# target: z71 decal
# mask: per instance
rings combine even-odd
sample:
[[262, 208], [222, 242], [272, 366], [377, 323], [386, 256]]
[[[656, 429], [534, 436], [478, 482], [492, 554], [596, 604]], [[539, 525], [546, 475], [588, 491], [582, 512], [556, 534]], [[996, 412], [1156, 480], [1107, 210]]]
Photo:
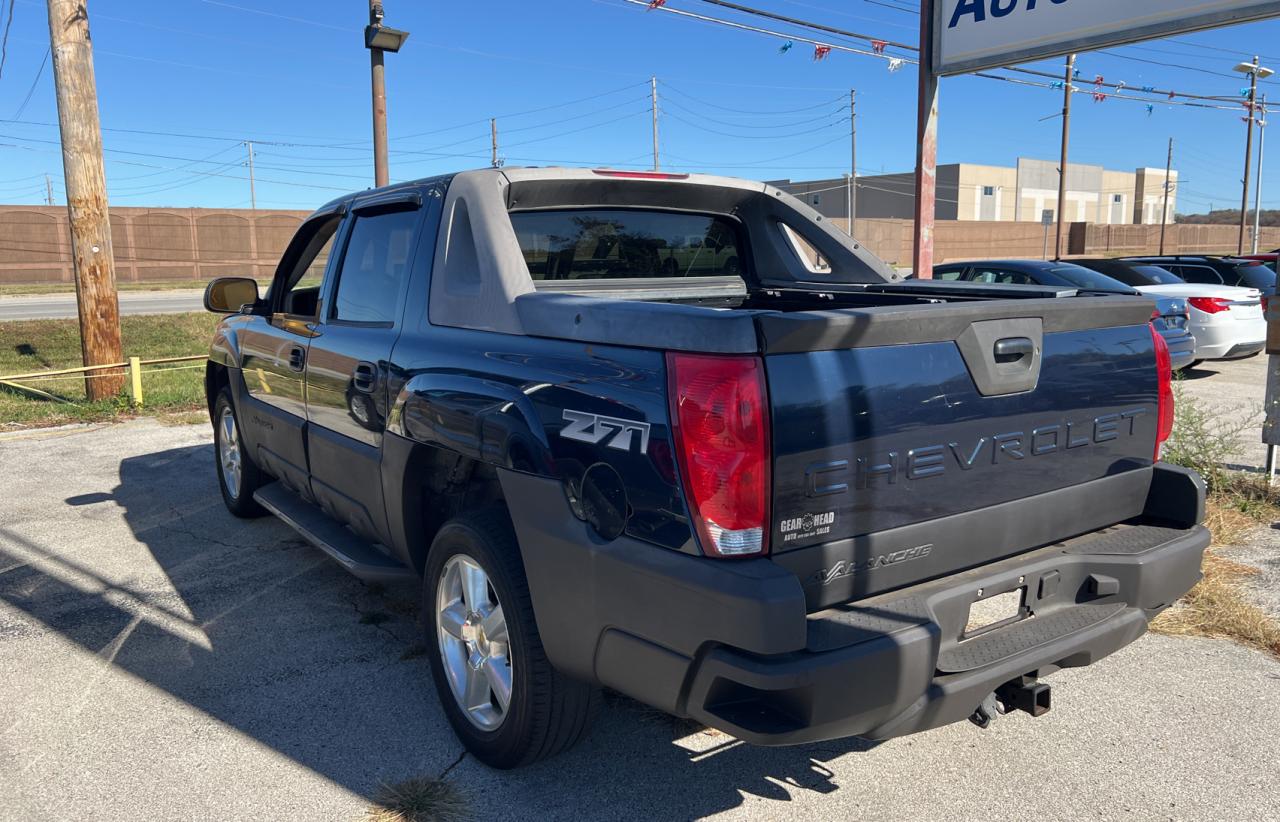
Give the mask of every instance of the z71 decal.
[[606, 445], [611, 448], [624, 451], [632, 450], [635, 439], [635, 433], [639, 435], [639, 451], [642, 455], [647, 452], [650, 433], [650, 423], [621, 419], [565, 409], [562, 415], [567, 424], [560, 430], [560, 435], [568, 439], [595, 444], [607, 439]]

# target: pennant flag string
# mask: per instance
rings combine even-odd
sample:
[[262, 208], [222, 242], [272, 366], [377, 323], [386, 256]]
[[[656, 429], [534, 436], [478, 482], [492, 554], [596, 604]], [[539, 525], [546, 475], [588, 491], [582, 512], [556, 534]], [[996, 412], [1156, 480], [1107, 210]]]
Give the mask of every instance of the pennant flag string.
[[[871, 50], [860, 49], [851, 45], [831, 44], [766, 28], [687, 11], [667, 6], [667, 0], [622, 0], [627, 4], [777, 38], [782, 43], [777, 51], [781, 54], [789, 53], [798, 42], [813, 46], [813, 62], [824, 62], [833, 51], [879, 57], [886, 60], [889, 72], [897, 72], [906, 64], [917, 64], [918, 60], [908, 56], [892, 56], [885, 51], [889, 46], [909, 51], [919, 51], [915, 46], [858, 34], [851, 36], [867, 40]], [[1169, 104], [1230, 111], [1230, 97], [1193, 94], [1172, 90], [1164, 91], [1148, 84], [1140, 87], [1142, 94], [1166, 96]], [[1034, 82], [1013, 77], [979, 72], [971, 75], [1035, 87], [1080, 92], [1084, 89], [1067, 84], [1057, 75], [1022, 67], [1010, 67], [1005, 71], [1047, 78], [1053, 82]], [[1149, 116], [1154, 113], [1154, 105], [1149, 99], [1119, 93], [1129, 88], [1125, 82], [1107, 83], [1102, 73], [1094, 76], [1092, 93], [1095, 101], [1101, 103], [1111, 97], [1138, 102], [1144, 105]], [[1081, 78], [1082, 68], [1074, 68], [1072, 78]], [[1241, 94], [1247, 98], [1249, 90], [1243, 89]], [[1113, 93], [1105, 92], [1106, 87], [1114, 89]]]

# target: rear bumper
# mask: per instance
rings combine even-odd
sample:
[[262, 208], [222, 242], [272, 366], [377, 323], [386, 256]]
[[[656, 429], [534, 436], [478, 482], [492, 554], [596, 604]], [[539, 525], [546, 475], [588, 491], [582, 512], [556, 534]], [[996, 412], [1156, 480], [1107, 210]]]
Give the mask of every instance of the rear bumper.
[[[1127, 645], [1145, 632], [1149, 620], [1198, 581], [1202, 553], [1210, 538], [1201, 526], [1186, 531], [1136, 526], [1075, 540], [960, 575], [811, 616], [807, 649], [781, 658], [762, 658], [725, 648], [713, 648], [694, 667], [685, 707], [692, 717], [756, 744], [794, 744], [854, 735], [884, 739], [931, 729], [967, 718], [990, 692], [1023, 675], [1043, 676], [1062, 668], [1088, 665]], [[1035, 616], [963, 642], [957, 641], [979, 590], [987, 594], [1023, 589], [1026, 603]]]
[[1196, 360], [1216, 360], [1243, 357], [1261, 350], [1265, 343], [1266, 326], [1264, 322], [1240, 321], [1228, 318], [1202, 324], [1193, 324], [1192, 328], [1196, 341]]
[[1171, 366], [1173, 370], [1179, 370], [1188, 366], [1196, 359], [1196, 339], [1191, 333], [1184, 331], [1176, 334], [1168, 333], [1163, 335], [1171, 355]]
[[[605, 685], [668, 712], [690, 717], [757, 745], [788, 745], [855, 735], [883, 739], [933, 728], [968, 717], [990, 692], [1015, 678], [1091, 664], [1141, 636], [1151, 618], [1195, 584], [1209, 533], [1197, 524], [1203, 513], [1203, 485], [1193, 472], [1157, 465], [1144, 517], [946, 577], [808, 615], [799, 578], [769, 560], [723, 561], [701, 559], [625, 538], [607, 542], [595, 539], [586, 526], [569, 516], [559, 483], [503, 471], [501, 477], [521, 545], [540, 634], [551, 662], [572, 676]], [[1024, 601], [1032, 616], [965, 641], [959, 640], [974, 599], [1017, 589], [1025, 590]]]

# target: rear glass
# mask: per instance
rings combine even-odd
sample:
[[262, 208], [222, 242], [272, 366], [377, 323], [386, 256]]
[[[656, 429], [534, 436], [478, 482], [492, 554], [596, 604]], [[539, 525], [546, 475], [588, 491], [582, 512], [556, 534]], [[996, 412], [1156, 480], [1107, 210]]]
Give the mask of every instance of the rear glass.
[[1052, 267], [1051, 272], [1074, 287], [1085, 290], [1132, 293], [1133, 289], [1129, 286], [1113, 278], [1095, 271], [1079, 266]]
[[1249, 264], [1236, 267], [1236, 272], [1239, 276], [1241, 285], [1268, 291], [1274, 290], [1276, 285], [1276, 272], [1264, 264]]
[[514, 212], [510, 217], [528, 269], [534, 281], [686, 277], [740, 276], [745, 255], [742, 233], [737, 223], [721, 216], [651, 210], [619, 209], [575, 209], [569, 210]]
[[1168, 270], [1158, 266], [1152, 265], [1136, 265], [1133, 270], [1139, 272], [1147, 280], [1149, 284], [1183, 284], [1185, 281], [1178, 277]]

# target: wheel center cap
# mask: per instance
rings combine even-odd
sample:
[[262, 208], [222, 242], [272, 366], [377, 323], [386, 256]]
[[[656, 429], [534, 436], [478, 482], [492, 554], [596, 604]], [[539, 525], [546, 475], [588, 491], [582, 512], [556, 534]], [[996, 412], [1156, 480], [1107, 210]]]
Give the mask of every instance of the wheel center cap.
[[482, 623], [482, 617], [477, 613], [471, 612], [461, 627], [462, 639], [475, 651], [479, 652], [482, 656], [488, 653], [489, 642]]

